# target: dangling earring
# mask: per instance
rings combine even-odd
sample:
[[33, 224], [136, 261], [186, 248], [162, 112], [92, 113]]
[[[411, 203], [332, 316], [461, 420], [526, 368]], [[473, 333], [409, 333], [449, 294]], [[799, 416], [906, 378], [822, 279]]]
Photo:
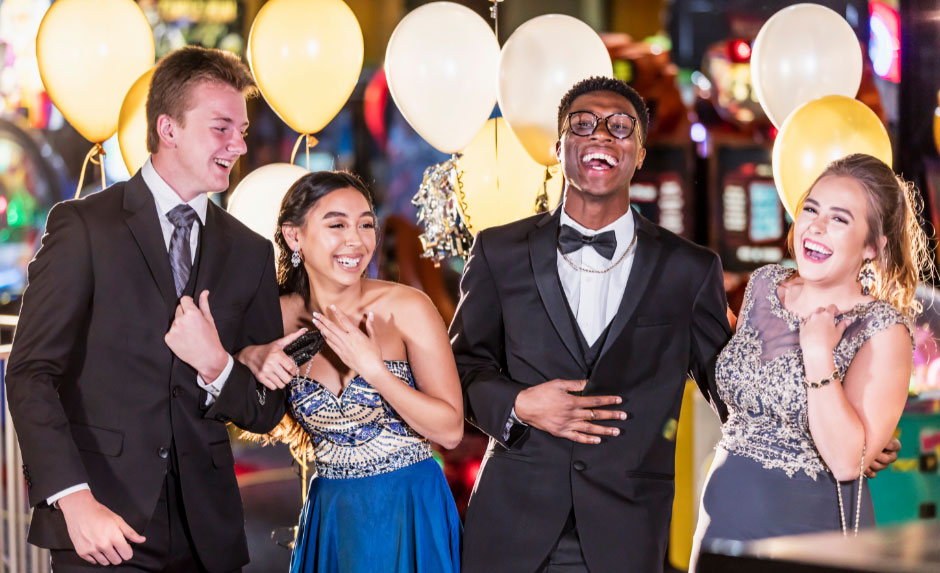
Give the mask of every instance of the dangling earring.
[[291, 265], [295, 268], [299, 266], [301, 262], [301, 257], [299, 249], [294, 249], [291, 256]]
[[874, 266], [871, 259], [866, 258], [863, 263], [858, 276], [858, 281], [862, 288], [862, 294], [867, 296], [870, 295], [875, 284], [876, 276]]

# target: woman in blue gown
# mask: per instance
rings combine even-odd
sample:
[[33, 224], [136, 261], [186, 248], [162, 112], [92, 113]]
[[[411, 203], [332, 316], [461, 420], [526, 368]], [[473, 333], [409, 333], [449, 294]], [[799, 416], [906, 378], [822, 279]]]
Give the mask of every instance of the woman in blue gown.
[[[462, 440], [463, 408], [457, 372], [443, 321], [425, 294], [404, 285], [363, 278], [376, 246], [376, 218], [368, 190], [356, 176], [341, 172], [317, 172], [305, 175], [290, 188], [282, 203], [275, 240], [279, 247], [278, 276], [285, 333], [294, 333], [269, 345], [247, 348], [238, 356], [267, 387], [288, 387], [288, 414], [273, 436], [289, 443], [294, 453], [312, 461], [315, 469], [297, 531], [290, 570], [297, 573], [420, 572], [435, 573], [458, 572], [461, 528], [455, 504], [439, 464], [432, 458], [431, 441], [452, 449]], [[326, 343], [318, 353], [297, 365], [283, 349], [310, 325], [318, 329]]]

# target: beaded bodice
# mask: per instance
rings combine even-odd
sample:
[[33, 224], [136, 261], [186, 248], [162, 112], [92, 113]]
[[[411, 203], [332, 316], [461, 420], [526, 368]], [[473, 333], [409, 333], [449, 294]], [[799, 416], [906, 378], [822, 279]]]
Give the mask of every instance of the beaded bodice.
[[[378, 392], [360, 376], [353, 378], [337, 397], [316, 381], [304, 376], [296, 376], [291, 383], [289, 401], [294, 416], [310, 436], [318, 475], [328, 478], [346, 478], [371, 476], [389, 472], [429, 458], [432, 454], [430, 442], [418, 434], [395, 412]], [[413, 387], [415, 383], [408, 361], [385, 361], [386, 367], [401, 380]]]
[[[813, 442], [808, 423], [806, 390], [803, 384], [805, 373], [799, 340], [800, 318], [782, 306], [777, 290], [778, 285], [795, 271], [778, 265], [768, 265], [754, 272], [747, 287], [735, 334], [719, 355], [716, 372], [719, 394], [728, 408], [728, 419], [723, 426], [719, 446], [730, 452], [754, 459], [766, 468], [783, 470], [790, 477], [801, 471], [814, 479], [827, 469]], [[875, 334], [897, 323], [906, 323], [900, 312], [887, 302], [876, 300], [856, 306], [838, 317], [850, 321], [833, 354], [835, 365], [843, 376], [862, 345]]]

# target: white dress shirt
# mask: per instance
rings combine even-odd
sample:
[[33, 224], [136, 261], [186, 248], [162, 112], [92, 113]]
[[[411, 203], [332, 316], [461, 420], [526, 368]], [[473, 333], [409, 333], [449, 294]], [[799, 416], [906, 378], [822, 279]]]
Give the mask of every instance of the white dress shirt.
[[[205, 222], [208, 205], [208, 196], [204, 193], [199, 194], [189, 202], [184, 202], [180, 197], [155, 170], [149, 157], [141, 168], [141, 176], [154, 197], [166, 249], [168, 253], [174, 226], [166, 214], [180, 204], [186, 203], [196, 212], [200, 224], [193, 223], [190, 235], [190, 253], [194, 264], [197, 251], [201, 226]], [[220, 375], [210, 384], [205, 383], [201, 376], [197, 375], [197, 384], [208, 393], [206, 404], [211, 404], [218, 397], [225, 382], [230, 374], [234, 364], [233, 358], [229, 355], [227, 364]]]
[[[558, 273], [570, 308], [587, 343], [593, 345], [607, 326], [613, 319], [619, 309], [635, 256], [636, 246], [633, 242], [635, 230], [635, 221], [632, 209], [610, 224], [596, 231], [588, 229], [574, 220], [562, 209], [560, 224], [570, 226], [582, 234], [590, 236], [611, 230], [615, 233], [617, 245], [610, 261], [599, 254], [589, 245], [565, 255], [570, 262], [566, 261], [560, 250], [556, 250], [556, 261]], [[508, 439], [513, 424], [525, 424], [516, 416], [514, 406], [506, 425], [503, 438]], [[605, 273], [593, 273], [576, 269], [572, 264], [596, 270], [611, 269]], [[624, 256], [627, 247], [632, 250]]]
[[557, 269], [569, 306], [588, 345], [593, 345], [618, 311], [632, 266], [636, 250], [636, 246], [617, 264], [633, 240], [635, 229], [633, 210], [629, 209], [625, 214], [600, 230], [591, 230], [578, 223], [562, 210], [560, 224], [570, 226], [584, 235], [590, 236], [611, 230], [615, 233], [617, 245], [611, 260], [606, 259], [588, 245], [565, 255], [574, 265], [595, 270], [611, 269], [605, 273], [594, 273], [576, 269], [557, 251]]
[[[168, 253], [171, 237], [174, 230], [174, 224], [167, 218], [167, 213], [178, 205], [184, 202], [180, 197], [153, 168], [150, 157], [141, 168], [142, 178], [154, 197], [165, 245]], [[194, 263], [199, 241], [200, 226], [205, 223], [208, 204], [208, 197], [204, 192], [187, 203], [197, 214], [200, 224], [194, 224], [190, 234], [190, 252]], [[230, 354], [224, 371], [209, 385], [197, 374], [196, 381], [199, 386], [207, 392], [206, 406], [212, 404], [219, 395], [234, 365], [233, 359]], [[63, 497], [77, 491], [90, 489], [87, 483], [81, 483], [63, 490], [47, 498], [47, 503], [51, 506]]]

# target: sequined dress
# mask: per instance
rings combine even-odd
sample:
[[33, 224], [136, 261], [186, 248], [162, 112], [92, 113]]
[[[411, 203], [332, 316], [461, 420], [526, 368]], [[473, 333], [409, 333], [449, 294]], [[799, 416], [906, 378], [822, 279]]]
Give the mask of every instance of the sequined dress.
[[[836, 483], [814, 445], [808, 423], [804, 366], [799, 341], [800, 318], [783, 307], [776, 287], [795, 271], [778, 265], [768, 265], [752, 273], [734, 336], [720, 354], [715, 368], [719, 394], [728, 408], [729, 418], [722, 426], [722, 436], [705, 485], [695, 539], [696, 549], [713, 547], [732, 540], [748, 540], [784, 535], [841, 529]], [[898, 310], [888, 303], [878, 300], [856, 306], [839, 317], [851, 321], [833, 353], [836, 368], [844, 376], [859, 349], [874, 335], [897, 323], [907, 324]], [[850, 530], [855, 522], [858, 480], [841, 484], [845, 519]], [[874, 514], [867, 482], [863, 486], [859, 526], [874, 526]]]
[[[337, 397], [313, 379], [298, 375], [291, 383], [289, 401], [293, 415], [310, 435], [315, 455], [315, 470], [303, 508], [289, 571], [299, 573], [420, 572], [433, 573], [458, 571], [461, 527], [454, 501], [440, 466], [433, 458], [430, 442], [415, 432], [363, 377], [355, 377]], [[386, 367], [396, 376], [413, 387], [415, 383], [409, 364], [403, 361], [386, 361]]]

